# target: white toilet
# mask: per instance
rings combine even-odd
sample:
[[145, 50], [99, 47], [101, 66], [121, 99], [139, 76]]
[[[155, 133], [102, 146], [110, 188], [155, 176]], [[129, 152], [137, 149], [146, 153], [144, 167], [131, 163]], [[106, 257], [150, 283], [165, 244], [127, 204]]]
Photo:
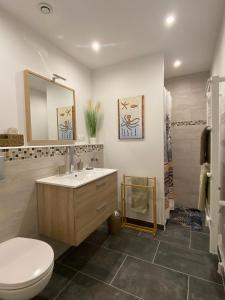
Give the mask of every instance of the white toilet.
[[0, 299], [7, 300], [25, 300], [33, 298], [43, 290], [50, 280], [53, 271], [54, 263], [54, 253], [51, 247], [46, 243], [42, 241], [28, 238], [17, 237], [4, 242], [0, 244]]

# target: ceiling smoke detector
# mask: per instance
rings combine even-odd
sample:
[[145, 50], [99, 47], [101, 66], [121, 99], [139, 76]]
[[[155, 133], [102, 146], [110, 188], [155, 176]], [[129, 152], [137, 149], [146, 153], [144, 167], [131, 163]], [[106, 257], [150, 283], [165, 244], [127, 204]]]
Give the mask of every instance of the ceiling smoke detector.
[[47, 15], [51, 14], [53, 11], [53, 10], [52, 6], [47, 3], [40, 3], [39, 7], [42, 14]]

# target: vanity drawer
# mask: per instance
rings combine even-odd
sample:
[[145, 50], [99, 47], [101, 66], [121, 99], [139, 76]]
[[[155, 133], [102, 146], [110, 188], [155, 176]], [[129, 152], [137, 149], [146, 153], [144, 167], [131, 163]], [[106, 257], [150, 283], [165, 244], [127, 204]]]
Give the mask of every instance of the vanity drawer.
[[116, 173], [111, 175], [107, 176], [80, 188], [75, 190], [74, 194], [75, 206], [75, 220], [76, 218], [75, 227], [76, 235], [78, 242], [83, 240], [111, 215], [116, 206], [117, 190], [117, 177]]

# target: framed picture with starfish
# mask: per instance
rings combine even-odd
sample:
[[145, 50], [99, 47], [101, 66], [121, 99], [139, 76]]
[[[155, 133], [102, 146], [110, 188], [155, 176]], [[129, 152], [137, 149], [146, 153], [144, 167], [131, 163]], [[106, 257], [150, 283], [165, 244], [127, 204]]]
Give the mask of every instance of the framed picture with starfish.
[[143, 139], [144, 137], [144, 97], [142, 94], [141, 96], [137, 96], [125, 98], [122, 98], [118, 99], [118, 131], [119, 139]]

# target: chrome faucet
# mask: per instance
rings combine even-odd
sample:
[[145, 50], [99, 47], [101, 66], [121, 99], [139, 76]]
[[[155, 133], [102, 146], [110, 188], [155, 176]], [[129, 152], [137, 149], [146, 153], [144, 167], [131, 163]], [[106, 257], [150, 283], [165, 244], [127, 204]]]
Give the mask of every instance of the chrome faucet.
[[83, 168], [83, 163], [79, 155], [75, 153], [75, 147], [73, 146], [68, 146], [67, 149], [65, 157], [65, 164], [66, 174], [70, 174], [74, 171], [81, 171]]
[[71, 174], [72, 172], [72, 166], [74, 166], [74, 162], [75, 148], [74, 146], [68, 146], [66, 151], [65, 158], [66, 174]]
[[80, 156], [75, 154], [74, 161], [74, 170], [80, 171], [83, 170], [83, 163], [80, 157]]

